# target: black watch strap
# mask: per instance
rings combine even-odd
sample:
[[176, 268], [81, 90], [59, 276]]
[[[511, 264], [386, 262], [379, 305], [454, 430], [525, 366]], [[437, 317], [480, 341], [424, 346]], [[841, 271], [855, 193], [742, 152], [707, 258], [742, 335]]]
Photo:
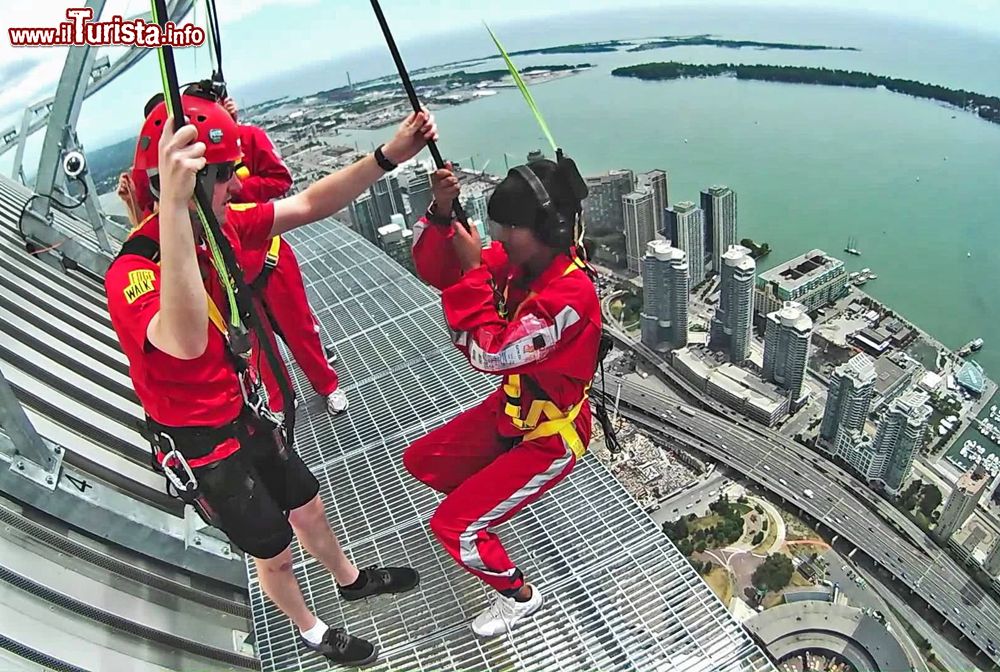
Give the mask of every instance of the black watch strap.
[[453, 215], [441, 215], [437, 214], [434, 208], [435, 205], [432, 201], [425, 214], [426, 219], [433, 224], [445, 226], [450, 226], [453, 220]]
[[398, 165], [390, 161], [385, 155], [383, 151], [383, 145], [379, 145], [374, 152], [374, 157], [380, 168], [387, 172], [390, 172], [396, 169]]

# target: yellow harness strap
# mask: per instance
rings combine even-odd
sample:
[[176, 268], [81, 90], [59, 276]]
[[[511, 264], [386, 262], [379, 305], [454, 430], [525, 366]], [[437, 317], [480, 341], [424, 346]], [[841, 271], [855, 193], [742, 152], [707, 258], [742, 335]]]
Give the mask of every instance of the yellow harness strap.
[[273, 268], [278, 264], [279, 254], [281, 244], [281, 240], [280, 236], [275, 236], [272, 240], [265, 259], [265, 266]]
[[208, 316], [211, 322], [222, 335], [224, 339], [228, 337], [228, 329], [225, 321], [219, 309], [208, 293], [206, 291], [206, 297], [208, 304]]
[[[590, 383], [585, 386], [583, 398], [565, 413], [550, 400], [534, 400], [528, 410], [527, 417], [521, 419], [521, 375], [511, 374], [504, 377], [503, 388], [506, 396], [505, 413], [517, 429], [527, 432], [522, 439], [528, 441], [558, 434], [578, 459], [582, 457], [586, 448], [574, 425], [575, 421], [589, 397]], [[575, 259], [563, 272], [562, 277], [580, 268]], [[514, 316], [516, 318], [521, 308], [535, 293], [531, 293], [520, 305]], [[539, 424], [543, 414], [546, 419]]]

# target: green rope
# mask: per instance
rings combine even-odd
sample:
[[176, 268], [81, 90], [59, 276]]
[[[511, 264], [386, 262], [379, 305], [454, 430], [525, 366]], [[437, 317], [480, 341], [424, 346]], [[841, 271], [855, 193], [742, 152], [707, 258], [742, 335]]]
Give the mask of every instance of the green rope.
[[518, 70], [501, 44], [496, 36], [487, 24], [484, 23], [493, 41], [498, 49], [508, 68], [512, 77], [522, 94], [528, 106], [544, 134], [550, 144], [553, 151], [557, 151], [557, 145], [552, 135], [544, 118], [536, 104], [527, 86]]
[[[202, 233], [210, 250], [212, 263], [220, 279], [220, 283], [224, 289], [229, 307], [230, 325], [235, 329], [241, 328], [241, 319], [233, 285], [233, 279], [225, 264], [224, 259], [208, 223], [207, 215], [202, 209], [200, 204], [195, 198], [198, 214], [202, 224]], [[161, 47], [157, 51], [166, 108], [169, 116], [174, 117], [176, 112], [173, 108], [169, 87], [164, 51]], [[159, 18], [155, 2], [151, 2], [152, 21], [159, 24]]]

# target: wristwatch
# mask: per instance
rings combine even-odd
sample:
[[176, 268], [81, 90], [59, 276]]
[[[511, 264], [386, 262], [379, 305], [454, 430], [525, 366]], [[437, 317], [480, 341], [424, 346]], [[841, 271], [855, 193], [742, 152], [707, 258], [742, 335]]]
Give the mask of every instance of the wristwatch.
[[445, 226], [450, 226], [453, 220], [453, 214], [449, 212], [449, 215], [440, 215], [435, 212], [435, 203], [432, 201], [425, 214], [425, 217], [430, 223]]
[[377, 147], [374, 152], [374, 157], [380, 168], [387, 172], [390, 172], [396, 169], [398, 165], [389, 160], [385, 155], [383, 151], [384, 144]]

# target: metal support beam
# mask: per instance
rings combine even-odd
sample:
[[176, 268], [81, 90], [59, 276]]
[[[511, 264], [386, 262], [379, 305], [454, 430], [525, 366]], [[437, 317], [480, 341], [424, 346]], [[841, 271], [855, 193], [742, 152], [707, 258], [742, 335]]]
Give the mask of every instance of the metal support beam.
[[40, 220], [35, 217], [27, 216], [30, 211], [30, 207], [21, 223], [21, 229], [25, 236], [45, 248], [52, 248], [57, 251], [64, 260], [69, 260], [101, 276], [105, 273], [112, 260], [112, 256], [95, 251], [74, 240], [67, 234], [54, 228], [51, 224], [52, 220], [51, 211], [44, 220]]
[[64, 453], [61, 448], [47, 444], [38, 434], [0, 369], [0, 426], [12, 440], [13, 450], [11, 458], [14, 471], [50, 491], [56, 487]]
[[0, 432], [0, 491], [12, 499], [45, 512], [87, 533], [155, 559], [222, 582], [239, 589], [245, 589], [247, 582], [246, 568], [241, 556], [231, 550], [230, 545], [208, 534], [208, 530], [196, 530], [190, 521], [169, 514], [119, 491], [68, 464], [64, 467], [53, 491], [44, 490], [19, 474], [13, 462], [14, 446], [7, 434]]

